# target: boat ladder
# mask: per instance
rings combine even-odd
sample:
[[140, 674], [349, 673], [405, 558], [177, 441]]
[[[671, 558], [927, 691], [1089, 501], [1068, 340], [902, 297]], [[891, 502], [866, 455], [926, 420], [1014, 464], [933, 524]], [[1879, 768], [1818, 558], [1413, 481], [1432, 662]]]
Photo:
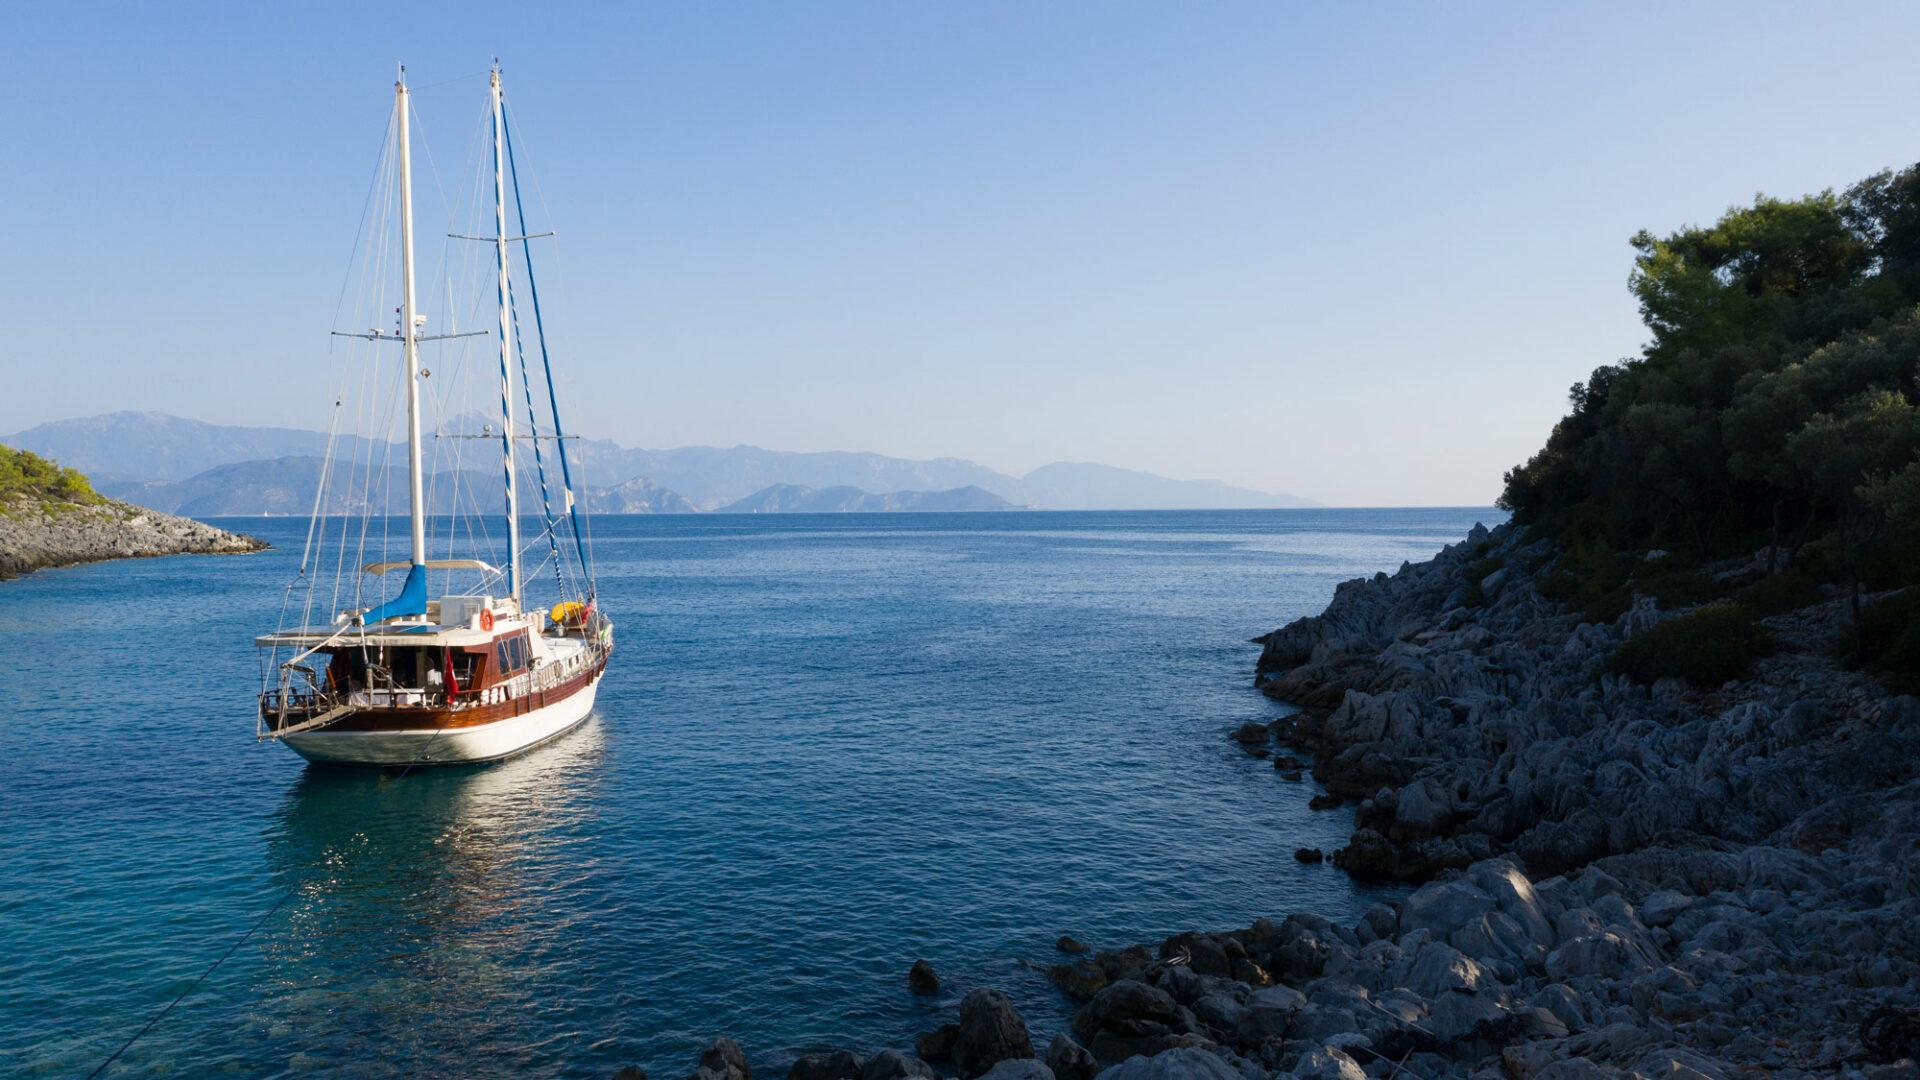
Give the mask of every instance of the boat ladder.
[[261, 738], [280, 738], [325, 726], [345, 717], [356, 710], [356, 706], [350, 703], [345, 703], [334, 707], [320, 714], [290, 726], [264, 732]]

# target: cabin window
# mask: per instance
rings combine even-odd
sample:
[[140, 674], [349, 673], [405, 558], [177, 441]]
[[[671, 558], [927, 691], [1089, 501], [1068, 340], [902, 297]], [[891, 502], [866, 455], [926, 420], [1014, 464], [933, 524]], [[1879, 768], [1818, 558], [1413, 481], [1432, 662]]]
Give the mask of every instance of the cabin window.
[[528, 644], [524, 635], [516, 635], [500, 639], [496, 643], [496, 658], [502, 677], [521, 670], [526, 666], [528, 658]]

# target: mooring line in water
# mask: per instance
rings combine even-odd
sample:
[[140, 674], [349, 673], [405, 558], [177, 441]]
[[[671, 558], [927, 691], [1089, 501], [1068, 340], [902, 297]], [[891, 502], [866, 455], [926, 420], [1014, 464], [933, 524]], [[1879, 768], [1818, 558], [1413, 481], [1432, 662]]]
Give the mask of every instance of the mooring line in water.
[[274, 915], [299, 889], [301, 883], [297, 882], [284, 892], [272, 907], [264, 914], [184, 991], [175, 998], [88, 1075], [88, 1080], [95, 1080], [175, 1007], [194, 992]]

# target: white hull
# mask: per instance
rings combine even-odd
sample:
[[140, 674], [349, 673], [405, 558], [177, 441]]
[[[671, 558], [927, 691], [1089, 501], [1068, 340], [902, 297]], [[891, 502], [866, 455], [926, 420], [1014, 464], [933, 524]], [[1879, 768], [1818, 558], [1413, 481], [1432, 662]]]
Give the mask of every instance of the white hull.
[[362, 732], [317, 730], [285, 736], [282, 740], [308, 760], [316, 762], [378, 766], [408, 766], [418, 764], [470, 764], [508, 757], [560, 736], [585, 720], [592, 710], [600, 678], [598, 674], [584, 688], [564, 700], [521, 715], [474, 727], [438, 730]]

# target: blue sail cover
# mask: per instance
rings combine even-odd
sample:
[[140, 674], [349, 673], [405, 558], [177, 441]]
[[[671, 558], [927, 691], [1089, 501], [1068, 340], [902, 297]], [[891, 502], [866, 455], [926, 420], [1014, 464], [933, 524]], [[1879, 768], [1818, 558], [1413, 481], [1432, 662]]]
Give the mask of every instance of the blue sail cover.
[[361, 625], [372, 625], [393, 617], [407, 615], [424, 615], [427, 609], [427, 567], [418, 563], [411, 565], [399, 595], [365, 612], [361, 617]]

